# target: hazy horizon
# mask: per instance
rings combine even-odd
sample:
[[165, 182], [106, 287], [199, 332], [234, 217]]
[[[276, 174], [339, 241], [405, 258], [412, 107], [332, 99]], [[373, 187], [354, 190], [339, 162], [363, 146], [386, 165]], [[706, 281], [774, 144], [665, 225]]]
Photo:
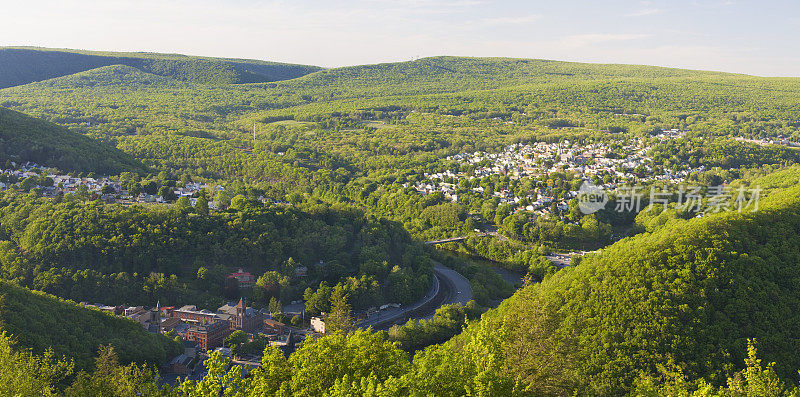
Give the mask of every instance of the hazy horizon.
[[767, 8], [755, 2], [710, 0], [652, 1], [611, 1], [600, 4], [581, 0], [557, 5], [546, 2], [467, 0], [353, 0], [335, 6], [323, 1], [219, 1], [213, 0], [160, 2], [155, 0], [131, 1], [73, 1], [36, 0], [6, 6], [8, 20], [0, 28], [0, 45], [79, 49], [102, 51], [170, 53], [211, 57], [242, 58], [321, 66], [325, 68], [403, 61], [432, 56], [456, 56], [526, 58], [593, 63], [633, 64], [739, 73], [769, 77], [800, 77], [798, 43], [793, 38], [800, 34], [800, 5], [787, 1], [777, 1]]
[[707, 69], [684, 68], [672, 66], [641, 64], [632, 63], [610, 62], [573, 61], [558, 59], [505, 56], [454, 55], [452, 54], [430, 55], [423, 57], [401, 60], [354, 64], [350, 64], [335, 66], [327, 66], [312, 64], [306, 64], [288, 61], [277, 61], [272, 59], [268, 59], [249, 57], [232, 57], [218, 56], [211, 54], [194, 54], [175, 52], [163, 52], [130, 50], [120, 51], [103, 49], [52, 47], [17, 45], [2, 45], [0, 48], [26, 48], [48, 50], [81, 51], [103, 53], [136, 54], [136, 53], [145, 54], [175, 55], [193, 57], [248, 60], [261, 61], [320, 67], [324, 69], [331, 69], [370, 65], [374, 65], [386, 63], [393, 63], [410, 62], [421, 59], [440, 57], [475, 58], [493, 58], [526, 59], [560, 62], [578, 63], [604, 65], [615, 65], [647, 66], [680, 69], [700, 71], [703, 72], [715, 72], [748, 75], [753, 77], [800, 78], [800, 76], [762, 76], [754, 74]]

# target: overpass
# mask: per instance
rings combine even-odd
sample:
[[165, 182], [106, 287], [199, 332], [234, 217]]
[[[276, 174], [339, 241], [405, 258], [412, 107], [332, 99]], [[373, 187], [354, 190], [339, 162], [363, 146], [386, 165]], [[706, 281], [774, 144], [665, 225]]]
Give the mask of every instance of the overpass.
[[[593, 253], [598, 251], [584, 252], [586, 251], [575, 251], [577, 252], [561, 253], [551, 253], [544, 256], [556, 266], [560, 268], [569, 267], [571, 263], [572, 256], [577, 255], [582, 256], [588, 253]], [[495, 231], [490, 231], [488, 232], [482, 232], [464, 236], [461, 236], [429, 241], [425, 241], [424, 244], [431, 245], [439, 245], [451, 242], [461, 241], [471, 237], [493, 236], [503, 241], [509, 241], [509, 239]], [[531, 247], [523, 246], [524, 249], [532, 249]]]
[[425, 240], [424, 244], [431, 245], [438, 245], [451, 242], [461, 241], [466, 239], [470, 237], [480, 237], [492, 234], [493, 233], [484, 232], [482, 233], [478, 233], [470, 235], [454, 237], [436, 240], [426, 241]]

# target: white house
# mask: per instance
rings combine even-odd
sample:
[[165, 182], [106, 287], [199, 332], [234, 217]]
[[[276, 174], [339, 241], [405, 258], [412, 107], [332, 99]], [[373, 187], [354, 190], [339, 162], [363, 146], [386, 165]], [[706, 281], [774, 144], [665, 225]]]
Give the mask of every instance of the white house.
[[325, 333], [325, 324], [324, 320], [319, 317], [312, 317], [310, 324], [313, 330], [316, 332], [323, 334]]

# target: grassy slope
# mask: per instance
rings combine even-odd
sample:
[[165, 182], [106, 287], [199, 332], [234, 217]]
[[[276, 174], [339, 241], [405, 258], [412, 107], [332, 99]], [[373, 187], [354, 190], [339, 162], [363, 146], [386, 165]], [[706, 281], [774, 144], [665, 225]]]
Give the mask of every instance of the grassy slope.
[[5, 108], [0, 108], [0, 158], [8, 158], [19, 161], [33, 161], [43, 165], [55, 167], [67, 171], [97, 172], [114, 174], [124, 171], [144, 171], [143, 165], [132, 157], [110, 146], [81, 135], [76, 134], [63, 127]]
[[0, 88], [5, 88], [72, 74], [104, 66], [119, 64], [135, 67], [143, 71], [180, 80], [204, 83], [242, 83], [265, 82], [295, 78], [321, 69], [311, 66], [286, 64], [253, 60], [199, 57], [171, 54], [102, 52], [24, 47], [1, 47], [0, 52]]
[[57, 355], [62, 355], [75, 360], [80, 369], [90, 369], [98, 348], [102, 345], [113, 345], [123, 362], [147, 362], [159, 365], [179, 352], [183, 347], [166, 337], [149, 333], [139, 324], [127, 319], [120, 318], [92, 309], [81, 307], [72, 302], [63, 300], [48, 294], [28, 290], [0, 280], [0, 328], [12, 334], [19, 347], [30, 348], [38, 354], [51, 347]]

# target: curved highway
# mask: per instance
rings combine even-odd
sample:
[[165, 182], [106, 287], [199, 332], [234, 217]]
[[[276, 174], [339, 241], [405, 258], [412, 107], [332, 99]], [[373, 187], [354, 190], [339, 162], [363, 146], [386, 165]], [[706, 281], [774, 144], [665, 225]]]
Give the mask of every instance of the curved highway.
[[464, 305], [470, 300], [472, 299], [472, 290], [469, 281], [459, 273], [438, 263], [435, 263], [434, 270], [437, 276], [448, 286], [449, 294], [442, 304], [449, 304], [460, 303]]
[[371, 327], [376, 330], [389, 328], [395, 324], [403, 323], [412, 318], [420, 319], [431, 318], [437, 309], [443, 305], [458, 303], [465, 304], [472, 299], [472, 290], [468, 280], [459, 273], [440, 264], [434, 263], [434, 282], [426, 294], [421, 300], [402, 308], [390, 308], [382, 311], [357, 324], [361, 329]]

